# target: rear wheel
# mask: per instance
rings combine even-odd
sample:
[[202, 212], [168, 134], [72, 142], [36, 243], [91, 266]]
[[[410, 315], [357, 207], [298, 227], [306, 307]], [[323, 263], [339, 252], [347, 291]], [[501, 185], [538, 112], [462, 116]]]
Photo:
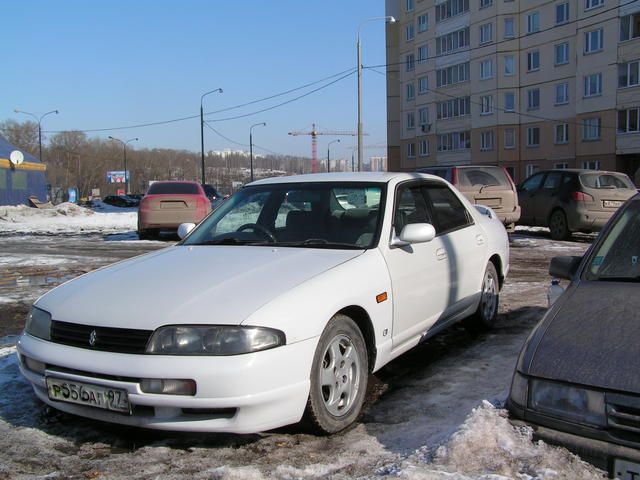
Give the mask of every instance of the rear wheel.
[[489, 262], [486, 267], [481, 290], [481, 298], [477, 310], [472, 316], [465, 320], [464, 325], [472, 330], [488, 330], [494, 326], [497, 315], [499, 303], [499, 277], [496, 269], [493, 263]]
[[571, 233], [569, 230], [565, 213], [561, 210], [555, 210], [552, 214], [549, 220], [549, 226], [551, 238], [555, 240], [566, 240], [570, 237]]
[[345, 428], [355, 421], [360, 414], [367, 386], [368, 368], [368, 359], [365, 341], [359, 328], [352, 319], [344, 315], [338, 314], [332, 318], [320, 338], [314, 357], [310, 378], [310, 392], [305, 417], [315, 431], [329, 435]]
[[138, 230], [139, 241], [140, 240], [152, 240], [157, 234], [157, 233], [150, 230]]

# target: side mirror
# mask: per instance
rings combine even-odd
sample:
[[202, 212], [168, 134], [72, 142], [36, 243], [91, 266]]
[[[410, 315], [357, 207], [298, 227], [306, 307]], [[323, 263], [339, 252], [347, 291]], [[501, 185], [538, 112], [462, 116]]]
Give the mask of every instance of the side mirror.
[[552, 257], [549, 268], [549, 274], [554, 277], [563, 279], [572, 280], [577, 271], [583, 257], [575, 256], [562, 256], [558, 257]]
[[415, 223], [406, 225], [402, 230], [399, 237], [394, 235], [391, 242], [391, 246], [401, 247], [416, 243], [424, 243], [432, 241], [435, 238], [436, 234], [435, 228], [431, 224], [425, 223]]
[[184, 239], [195, 227], [196, 225], [193, 223], [182, 223], [178, 228], [178, 229], [177, 233], [180, 239]]

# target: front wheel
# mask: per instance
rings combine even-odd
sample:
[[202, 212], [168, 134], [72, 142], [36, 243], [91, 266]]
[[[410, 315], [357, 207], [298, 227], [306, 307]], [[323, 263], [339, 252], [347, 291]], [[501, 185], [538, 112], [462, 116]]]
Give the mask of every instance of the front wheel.
[[485, 270], [482, 284], [480, 301], [477, 309], [475, 313], [465, 321], [465, 326], [473, 330], [488, 330], [494, 326], [497, 315], [499, 303], [499, 276], [493, 263], [489, 262]]
[[352, 319], [344, 315], [338, 314], [331, 319], [321, 336], [315, 353], [310, 376], [310, 392], [305, 417], [314, 429], [320, 433], [329, 434], [342, 430], [355, 421], [360, 414], [367, 386], [368, 368], [368, 357], [365, 342], [360, 330]]

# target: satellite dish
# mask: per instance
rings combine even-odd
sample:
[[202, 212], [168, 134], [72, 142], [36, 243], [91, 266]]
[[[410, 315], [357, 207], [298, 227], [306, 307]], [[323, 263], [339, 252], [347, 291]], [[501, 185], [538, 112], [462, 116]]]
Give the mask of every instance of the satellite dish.
[[14, 165], [18, 165], [22, 164], [24, 160], [24, 156], [22, 152], [18, 150], [15, 150], [11, 152], [10, 157], [10, 162]]

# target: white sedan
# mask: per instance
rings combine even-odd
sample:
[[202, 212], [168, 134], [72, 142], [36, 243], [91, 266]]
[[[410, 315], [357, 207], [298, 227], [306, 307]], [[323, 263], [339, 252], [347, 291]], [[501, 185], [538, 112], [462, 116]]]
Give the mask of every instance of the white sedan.
[[342, 174], [336, 173], [277, 178], [254, 182], [234, 195], [189, 233], [193, 225], [181, 225], [183, 241], [174, 246], [113, 265], [82, 276], [53, 289], [35, 302], [18, 345], [21, 372], [33, 385], [35, 393], [44, 403], [66, 412], [105, 421], [156, 429], [247, 433], [267, 430], [307, 419], [319, 432], [330, 433], [343, 429], [358, 418], [364, 399], [368, 376], [399, 355], [460, 319], [473, 327], [490, 328], [497, 315], [499, 292], [510, 265], [506, 230], [490, 209], [473, 206], [445, 180], [429, 175], [401, 173]]

